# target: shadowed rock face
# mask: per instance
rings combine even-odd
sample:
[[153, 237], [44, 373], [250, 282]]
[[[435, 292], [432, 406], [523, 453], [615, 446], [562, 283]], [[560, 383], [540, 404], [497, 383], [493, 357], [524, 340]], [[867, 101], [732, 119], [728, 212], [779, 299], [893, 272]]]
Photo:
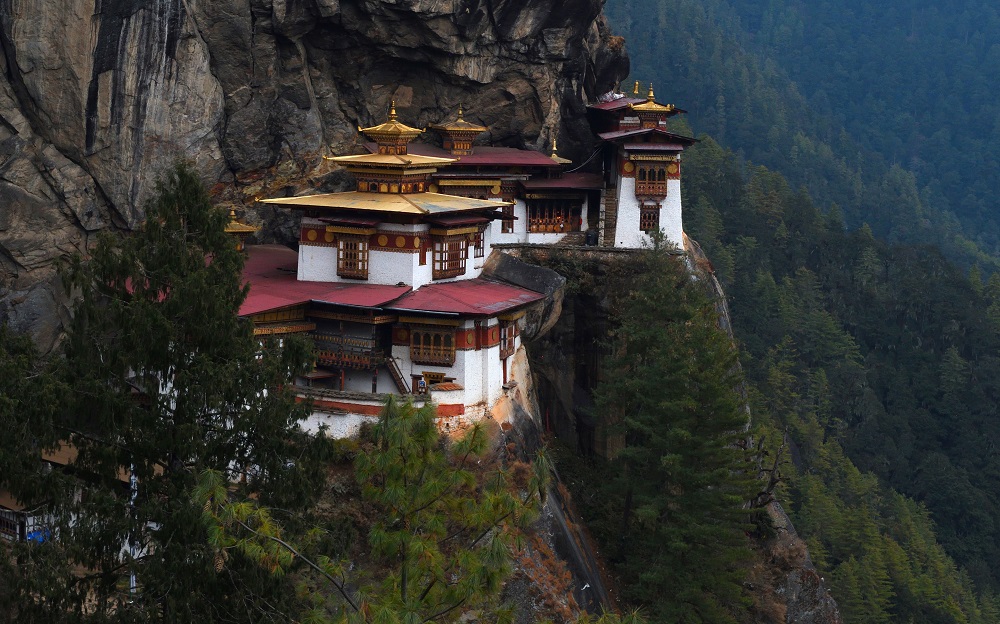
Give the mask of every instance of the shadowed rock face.
[[192, 160], [221, 203], [249, 209], [251, 219], [267, 220], [272, 239], [290, 224], [272, 211], [257, 215], [252, 198], [267, 193], [337, 189], [345, 179], [320, 156], [355, 149], [357, 126], [381, 122], [393, 97], [404, 121], [422, 127], [454, 115], [459, 104], [465, 105], [466, 118], [492, 128], [487, 143], [547, 149], [556, 135], [563, 155], [587, 158], [593, 142], [583, 114], [586, 101], [607, 90], [628, 72], [622, 41], [609, 35], [601, 13], [602, 0], [62, 0], [0, 0], [0, 191], [0, 320], [33, 333], [43, 349], [57, 341], [65, 305], [54, 278], [56, 261], [67, 254], [86, 250], [100, 229], [133, 227], [143, 219], [142, 206], [152, 191], [157, 173], [180, 156]]

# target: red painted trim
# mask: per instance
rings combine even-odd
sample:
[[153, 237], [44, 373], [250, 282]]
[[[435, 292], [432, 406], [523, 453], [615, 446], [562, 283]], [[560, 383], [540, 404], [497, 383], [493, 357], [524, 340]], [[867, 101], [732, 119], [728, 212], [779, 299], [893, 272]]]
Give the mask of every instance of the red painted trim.
[[464, 415], [465, 411], [465, 404], [447, 404], [445, 405], [438, 405], [436, 412], [438, 417], [455, 417]]
[[[382, 410], [382, 406], [378, 405], [368, 405], [319, 399], [312, 399], [313, 406], [320, 408], [331, 408], [344, 410], [352, 413], [373, 416], [378, 416]], [[303, 402], [306, 400], [297, 396], [296, 402]]]

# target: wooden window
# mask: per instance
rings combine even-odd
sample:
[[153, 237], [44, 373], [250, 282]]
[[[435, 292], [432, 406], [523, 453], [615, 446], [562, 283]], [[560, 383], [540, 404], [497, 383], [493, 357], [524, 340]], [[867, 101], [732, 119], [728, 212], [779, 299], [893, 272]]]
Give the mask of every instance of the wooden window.
[[643, 203], [640, 208], [640, 229], [645, 232], [655, 231], [659, 230], [659, 220], [660, 208], [658, 204]]
[[513, 214], [513, 206], [509, 205], [501, 207], [502, 215], [512, 217], [508, 219], [506, 218], [502, 220], [502, 226], [501, 233], [508, 233], [513, 232], [514, 225]]
[[338, 249], [337, 272], [338, 276], [354, 279], [368, 279], [369, 249], [369, 242], [367, 237], [361, 236], [340, 236], [338, 240]]
[[410, 335], [410, 358], [413, 363], [452, 366], [455, 361], [455, 344], [453, 328], [431, 327], [418, 327], [411, 330]]
[[481, 258], [485, 256], [485, 235], [486, 225], [480, 225], [475, 235], [475, 239], [474, 243], [475, 247], [474, 257]]
[[500, 359], [506, 359], [513, 355], [515, 351], [516, 325], [516, 321], [505, 321], [501, 320], [499, 324], [500, 348]]
[[459, 276], [465, 273], [468, 250], [468, 235], [439, 236], [435, 238], [434, 242], [432, 279], [441, 279]]

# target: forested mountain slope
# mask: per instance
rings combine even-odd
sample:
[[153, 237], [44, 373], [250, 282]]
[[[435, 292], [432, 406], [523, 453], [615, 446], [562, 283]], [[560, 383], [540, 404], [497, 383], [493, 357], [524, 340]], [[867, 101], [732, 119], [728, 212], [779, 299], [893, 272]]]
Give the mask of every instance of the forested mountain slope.
[[[791, 3], [755, 1], [731, 4], [722, 0], [659, 2], [651, 0], [609, 0], [606, 10], [614, 28], [628, 40], [633, 78], [656, 83], [658, 96], [690, 110], [690, 122], [697, 132], [708, 132], [749, 160], [784, 173], [794, 188], [804, 184], [820, 206], [839, 205], [850, 227], [867, 221], [876, 235], [893, 241], [939, 245], [949, 257], [996, 266], [981, 253], [996, 254], [998, 228], [989, 213], [998, 155], [988, 153], [997, 116], [988, 82], [994, 57], [986, 35], [996, 17], [975, 20], [972, 13], [948, 16], [939, 32], [929, 26], [948, 11], [942, 7], [895, 11], [882, 5], [851, 11], [856, 2]], [[905, 14], [906, 27], [894, 29]]]
[[[613, 24], [628, 40], [634, 78], [654, 81], [658, 97], [690, 110], [689, 123], [698, 131], [708, 131], [734, 154], [709, 139], [686, 156], [685, 229], [704, 245], [728, 291], [759, 418], [789, 432], [795, 469], [788, 494], [796, 524], [810, 539], [814, 557], [833, 576], [835, 593], [849, 621], [993, 621], [998, 579], [992, 563], [1000, 552], [996, 400], [1000, 391], [997, 341], [1000, 279], [994, 276], [995, 229], [981, 208], [992, 197], [989, 140], [995, 118], [987, 104], [993, 12], [983, 7], [951, 11], [924, 3], [902, 13], [880, 6], [867, 9], [851, 2], [746, 2], [737, 7], [719, 0], [665, 4], [639, 0], [610, 0], [607, 9]], [[966, 599], [931, 597], [919, 588], [965, 587], [969, 591], [984, 592], [980, 606], [959, 606]], [[937, 578], [910, 585], [904, 579], [920, 570]], [[892, 488], [927, 506], [927, 514], [893, 492]], [[976, 266], [969, 276], [949, 259]], [[902, 553], [913, 565], [900, 565]]]
[[1000, 622], [996, 593], [1000, 498], [995, 487], [1000, 470], [996, 401], [1000, 393], [1000, 276], [983, 283], [977, 270], [968, 279], [933, 248], [887, 244], [876, 240], [868, 227], [848, 232], [838, 214], [823, 216], [805, 192], [795, 192], [781, 175], [760, 167], [746, 169], [736, 156], [705, 136], [686, 157], [685, 188], [688, 232], [701, 241], [727, 291], [760, 436], [770, 439], [773, 453], [784, 433], [789, 437], [786, 491], [781, 495], [821, 572], [828, 576], [846, 622]]

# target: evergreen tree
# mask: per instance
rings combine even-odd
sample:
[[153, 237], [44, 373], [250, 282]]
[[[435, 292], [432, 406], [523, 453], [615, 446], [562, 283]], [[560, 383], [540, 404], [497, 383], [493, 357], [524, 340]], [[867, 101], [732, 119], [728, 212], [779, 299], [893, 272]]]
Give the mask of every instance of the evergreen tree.
[[510, 571], [515, 528], [523, 528], [535, 517], [545, 482], [545, 464], [536, 462], [537, 470], [527, 483], [513, 484], [511, 474], [498, 466], [477, 479], [473, 462], [487, 461], [488, 443], [485, 429], [479, 422], [451, 444], [439, 436], [432, 403], [418, 409], [412, 403], [398, 404], [390, 397], [375, 429], [375, 451], [359, 454], [355, 466], [364, 497], [373, 502], [381, 512], [368, 537], [374, 552], [390, 566], [388, 574], [366, 591], [373, 608], [370, 615], [354, 621], [409, 622], [452, 619], [460, 613], [457, 609], [491, 605]]
[[735, 349], [726, 333], [719, 328], [717, 314], [702, 285], [693, 282], [684, 265], [657, 244], [643, 257], [643, 269], [614, 313], [613, 353], [598, 392], [600, 410], [621, 420], [626, 445], [614, 462], [620, 468], [620, 493], [623, 497], [623, 544], [620, 554], [627, 597], [646, 606], [657, 622], [728, 622], [743, 600], [741, 562], [750, 555], [745, 533], [749, 513], [743, 508], [752, 495], [747, 453], [742, 446], [748, 419], [738, 388], [740, 381]]
[[[509, 621], [510, 611], [498, 605], [498, 593], [511, 572], [513, 549], [520, 533], [536, 516], [547, 482], [548, 468], [543, 457], [531, 472], [521, 463], [513, 471], [492, 463], [488, 434], [480, 422], [452, 442], [439, 434], [433, 403], [417, 408], [410, 402], [399, 404], [390, 396], [373, 431], [374, 447], [358, 454], [354, 464], [364, 499], [373, 504], [374, 521], [367, 536], [375, 560], [360, 567], [377, 566], [377, 579], [365, 579], [360, 571], [320, 553], [311, 553], [288, 543], [268, 510], [251, 501], [228, 502], [230, 495], [218, 473], [207, 472], [194, 498], [203, 506], [203, 517], [217, 553], [241, 552], [270, 572], [282, 572], [296, 564], [320, 575], [319, 582], [330, 587], [331, 602], [319, 594], [303, 618], [315, 622], [372, 623], [449, 622], [472, 610], [484, 610], [498, 621]], [[623, 621], [642, 622], [630, 616]], [[617, 623], [615, 618], [597, 621]]]
[[80, 293], [66, 342], [65, 377], [68, 388], [61, 408], [46, 409], [38, 425], [51, 427], [71, 454], [72, 481], [52, 473], [75, 494], [55, 497], [47, 508], [52, 517], [53, 544], [21, 552], [11, 579], [22, 613], [45, 613], [51, 622], [71, 617], [85, 621], [245, 622], [263, 618], [282, 601], [275, 581], [237, 560], [221, 575], [192, 494], [200, 472], [211, 468], [264, 499], [290, 505], [305, 500], [310, 463], [303, 454], [307, 446], [297, 424], [305, 414], [288, 389], [288, 379], [308, 362], [302, 341], [287, 341], [284, 348], [255, 339], [250, 322], [237, 316], [246, 291], [241, 281], [242, 255], [225, 231], [226, 212], [213, 208], [194, 171], [179, 164], [158, 184], [142, 229], [122, 238], [103, 235], [88, 262], [76, 257], [67, 273], [67, 282]]

